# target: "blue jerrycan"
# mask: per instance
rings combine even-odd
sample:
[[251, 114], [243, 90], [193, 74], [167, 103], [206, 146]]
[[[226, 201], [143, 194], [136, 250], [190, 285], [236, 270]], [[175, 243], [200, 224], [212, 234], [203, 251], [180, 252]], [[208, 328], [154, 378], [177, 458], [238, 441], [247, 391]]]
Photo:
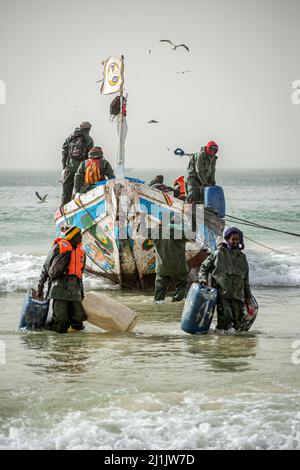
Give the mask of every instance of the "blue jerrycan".
[[182, 314], [181, 325], [182, 330], [191, 334], [204, 334], [209, 330], [217, 300], [217, 290], [213, 288], [203, 287], [198, 283], [193, 283], [188, 293]]
[[205, 187], [204, 192], [204, 202], [205, 208], [209, 209], [215, 212], [219, 218], [224, 218], [225, 216], [225, 199], [223, 189], [222, 187], [216, 185], [214, 186]]
[[24, 328], [28, 330], [40, 329], [45, 327], [49, 308], [49, 300], [39, 300], [35, 298], [36, 293], [34, 289], [29, 289], [24, 300], [23, 307], [20, 316], [19, 325], [19, 329]]

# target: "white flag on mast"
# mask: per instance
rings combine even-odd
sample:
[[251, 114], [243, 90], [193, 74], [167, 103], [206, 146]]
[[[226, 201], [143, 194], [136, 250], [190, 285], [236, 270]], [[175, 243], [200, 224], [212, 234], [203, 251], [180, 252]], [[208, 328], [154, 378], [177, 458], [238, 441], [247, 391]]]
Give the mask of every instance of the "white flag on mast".
[[124, 80], [124, 63], [122, 57], [114, 57], [110, 56], [106, 60], [102, 62], [104, 66], [103, 78], [103, 82], [101, 86], [100, 93], [106, 95], [115, 93], [120, 91], [122, 87]]

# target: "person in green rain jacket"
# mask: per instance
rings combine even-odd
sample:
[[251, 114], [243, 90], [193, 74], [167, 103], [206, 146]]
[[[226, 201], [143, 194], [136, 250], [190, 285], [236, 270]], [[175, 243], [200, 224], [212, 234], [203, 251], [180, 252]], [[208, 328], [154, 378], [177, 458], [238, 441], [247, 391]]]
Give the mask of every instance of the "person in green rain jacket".
[[[44, 263], [39, 280], [37, 292], [37, 298], [43, 299], [44, 284], [49, 280], [47, 298], [53, 299], [53, 314], [51, 328], [54, 331], [60, 333], [66, 333], [70, 327], [75, 330], [80, 330], [84, 328], [83, 323], [87, 318], [82, 305], [82, 300], [84, 296], [84, 292], [82, 278], [86, 258], [82, 246], [82, 237], [80, 228], [76, 226], [67, 227], [63, 237], [55, 239], [53, 244]], [[51, 279], [49, 272], [51, 267], [59, 255], [69, 252], [70, 259], [67, 272], [61, 276]]]
[[202, 147], [200, 153], [194, 153], [190, 159], [187, 171], [187, 179], [186, 183], [187, 189], [187, 200], [191, 203], [195, 202], [199, 203], [203, 203], [204, 196], [203, 195], [204, 187], [216, 184], [215, 176], [217, 156], [218, 146], [215, 142], [211, 141], [204, 147]]
[[62, 179], [62, 195], [61, 204], [64, 205], [71, 201], [72, 197], [75, 175], [79, 167], [80, 163], [87, 159], [89, 151], [93, 148], [94, 142], [89, 133], [92, 126], [88, 121], [83, 121], [75, 130], [65, 141], [62, 148], [62, 164], [63, 168]]
[[218, 250], [212, 254], [202, 263], [199, 273], [199, 282], [207, 286], [209, 273], [211, 276], [211, 281], [212, 287], [216, 287], [218, 292], [218, 303], [217, 310], [218, 316], [217, 329], [222, 330], [229, 330], [232, 325], [236, 331], [240, 328], [244, 305], [250, 308], [252, 295], [249, 283], [249, 268], [246, 256], [242, 251], [244, 247], [243, 238], [243, 233], [235, 227], [231, 227], [226, 230], [224, 236], [226, 243], [222, 244]]
[[172, 302], [181, 301], [185, 296], [188, 283], [188, 269], [185, 251], [186, 243], [189, 239], [187, 230], [184, 230], [182, 224], [175, 224], [173, 219], [171, 222], [166, 224], [161, 223], [158, 227], [147, 230], [147, 238], [153, 241], [156, 257], [156, 270], [155, 289], [154, 302], [163, 304], [169, 284], [175, 283], [175, 291], [172, 297]]
[[109, 162], [104, 158], [102, 148], [100, 147], [93, 147], [89, 152], [88, 156], [88, 160], [81, 162], [77, 171], [75, 175], [74, 184], [74, 193], [81, 193], [86, 192], [93, 188], [94, 184], [100, 181], [103, 181], [107, 179], [111, 179], [115, 177], [113, 170]]

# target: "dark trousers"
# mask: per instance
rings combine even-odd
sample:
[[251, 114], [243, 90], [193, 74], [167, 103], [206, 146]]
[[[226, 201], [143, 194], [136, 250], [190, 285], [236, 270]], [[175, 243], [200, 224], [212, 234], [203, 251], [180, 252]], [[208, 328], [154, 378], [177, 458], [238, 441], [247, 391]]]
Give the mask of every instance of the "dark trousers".
[[63, 183], [62, 190], [62, 194], [61, 205], [64, 205], [71, 201], [72, 197], [74, 183], [75, 173], [74, 173], [70, 171], [67, 176], [64, 182]]
[[233, 299], [228, 299], [218, 298], [217, 315], [217, 329], [227, 330], [233, 326], [235, 330], [238, 330], [241, 324], [241, 320], [243, 315], [243, 311], [244, 303], [241, 301]]
[[76, 330], [80, 330], [84, 328], [83, 323], [87, 318], [86, 314], [83, 308], [81, 301], [69, 301], [53, 299], [53, 313], [51, 329], [56, 332], [61, 333], [66, 333], [70, 327]]
[[186, 185], [187, 187], [187, 200], [190, 204], [191, 203], [195, 202], [203, 204], [204, 200], [204, 189], [202, 184], [198, 177], [194, 176], [188, 176]]
[[161, 275], [157, 274], [155, 281], [155, 293], [154, 300], [157, 301], [164, 300], [166, 295], [167, 290], [170, 283], [175, 282], [175, 293], [173, 294], [172, 301], [181, 301], [184, 297], [186, 293], [187, 287], [187, 275], [177, 276], [174, 277]]

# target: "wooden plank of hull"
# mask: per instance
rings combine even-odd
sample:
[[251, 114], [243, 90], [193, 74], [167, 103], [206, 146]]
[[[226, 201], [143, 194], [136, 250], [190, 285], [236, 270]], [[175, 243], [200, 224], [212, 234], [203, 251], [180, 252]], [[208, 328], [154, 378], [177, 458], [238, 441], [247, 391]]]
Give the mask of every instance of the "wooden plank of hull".
[[56, 220], [57, 234], [60, 235], [60, 227], [66, 225], [77, 225], [82, 229], [83, 237], [83, 247], [87, 257], [87, 263], [86, 270], [92, 273], [112, 280], [115, 282], [120, 282], [120, 268], [118, 242], [114, 234], [116, 209], [114, 206], [115, 202], [111, 195], [111, 181], [107, 185], [99, 186], [85, 194], [82, 194], [79, 199], [73, 200], [63, 208], [63, 216], [59, 210], [56, 215]]

